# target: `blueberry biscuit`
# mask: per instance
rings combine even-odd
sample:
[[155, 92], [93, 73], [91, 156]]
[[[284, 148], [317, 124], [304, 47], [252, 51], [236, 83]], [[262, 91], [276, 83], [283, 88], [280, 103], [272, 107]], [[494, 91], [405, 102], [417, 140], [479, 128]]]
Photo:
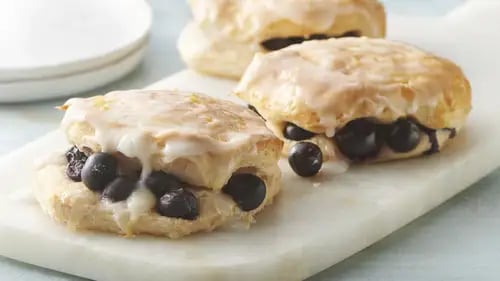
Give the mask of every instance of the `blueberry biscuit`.
[[218, 76], [233, 78], [239, 78], [252, 59], [255, 53], [274, 51], [290, 45], [310, 40], [323, 40], [334, 37], [385, 37], [386, 21], [384, 7], [376, 0], [316, 0], [312, 1], [296, 0], [189, 0], [192, 9], [194, 20], [189, 23], [182, 33], [178, 43], [180, 52], [189, 67], [202, 72]]
[[252, 222], [254, 215], [271, 202], [280, 189], [280, 171], [277, 165], [283, 143], [268, 130], [261, 118], [242, 106], [193, 93], [161, 91], [123, 91], [84, 99], [78, 98], [70, 99], [61, 107], [65, 112], [62, 127], [72, 148], [41, 164], [38, 169], [38, 185], [34, 193], [43, 209], [54, 219], [75, 229], [86, 229], [117, 233], [126, 235], [147, 234], [177, 238], [197, 231], [210, 231], [235, 219]]
[[436, 153], [452, 139], [464, 125], [471, 108], [471, 90], [469, 82], [459, 67], [453, 63], [406, 44], [379, 39], [359, 38], [344, 38], [308, 42], [268, 54], [257, 54], [236, 89], [236, 94], [243, 99], [265, 119], [269, 128], [281, 139], [285, 141], [284, 153], [288, 153], [291, 166], [299, 175], [310, 176], [318, 172], [324, 159], [346, 163], [382, 161]]

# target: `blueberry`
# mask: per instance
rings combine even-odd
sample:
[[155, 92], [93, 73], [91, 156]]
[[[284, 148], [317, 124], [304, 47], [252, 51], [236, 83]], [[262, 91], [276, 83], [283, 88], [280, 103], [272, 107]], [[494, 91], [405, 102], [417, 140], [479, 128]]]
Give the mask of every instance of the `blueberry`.
[[457, 135], [457, 130], [454, 128], [450, 128], [446, 130], [450, 131], [449, 132], [449, 138], [452, 139], [456, 137]]
[[388, 130], [388, 134], [386, 140], [388, 145], [392, 150], [396, 152], [403, 153], [408, 152], [416, 148], [420, 142], [421, 136], [421, 132], [417, 124], [408, 119], [399, 119], [390, 126]]
[[256, 176], [252, 174], [244, 173], [246, 174], [234, 174], [222, 189], [223, 193], [227, 194], [234, 200], [241, 210], [246, 211], [250, 211], [255, 209], [261, 205], [265, 198], [266, 194], [266, 186], [263, 180]]
[[198, 201], [194, 194], [187, 190], [181, 189], [167, 192], [158, 200], [157, 206], [157, 210], [160, 215], [173, 218], [179, 218], [189, 220], [195, 220], [199, 216], [199, 212]]
[[117, 162], [118, 167], [117, 176], [124, 177], [126, 177], [132, 180], [137, 181], [138, 181], [141, 175], [142, 171], [142, 166], [139, 160], [125, 156], [125, 155], [119, 152], [118, 152], [113, 154], [113, 155]]
[[94, 191], [101, 191], [111, 182], [116, 178], [118, 165], [116, 159], [113, 155], [105, 153], [95, 153], [88, 158], [82, 170], [81, 175], [83, 183], [90, 189]]
[[75, 146], [74, 146], [68, 150], [65, 154], [68, 163], [73, 161], [76, 160], [83, 160], [84, 163], [87, 159], [87, 156], [82, 152]]
[[269, 51], [273, 51], [282, 49], [291, 45], [298, 44], [302, 43], [305, 39], [303, 37], [297, 36], [291, 36], [293, 37], [279, 38], [272, 38], [261, 42], [261, 44], [265, 49]]
[[330, 39], [328, 38], [330, 37], [325, 34], [313, 34], [309, 36], [308, 40], [323, 40]]
[[322, 166], [323, 162], [323, 156], [320, 148], [316, 145], [312, 143], [308, 142], [301, 142], [294, 145], [290, 150], [288, 158], [289, 165], [296, 174], [302, 177], [311, 177], [317, 174], [320, 170]]
[[129, 178], [130, 180], [134, 180], [136, 181], [140, 179], [142, 170], [123, 170], [121, 166], [120, 168], [121, 170], [118, 171], [118, 175], [121, 176]]
[[159, 198], [163, 196], [166, 193], [170, 191], [177, 190], [181, 189], [182, 187], [181, 181], [174, 175], [168, 174], [162, 171], [153, 171], [145, 180], [145, 185]]
[[287, 122], [285, 125], [283, 133], [285, 138], [290, 140], [299, 141], [306, 140], [311, 138], [315, 135], [314, 133], [301, 128], [296, 125], [292, 123]]
[[353, 161], [357, 161], [376, 156], [380, 150], [383, 144], [384, 134], [381, 126], [376, 125], [370, 118], [360, 118], [350, 122], [336, 133], [334, 139], [341, 153]]
[[110, 200], [112, 202], [117, 202], [126, 200], [135, 189], [136, 187], [136, 182], [126, 177], [118, 177], [109, 184], [104, 190], [102, 194], [102, 198]]
[[429, 141], [431, 144], [431, 148], [423, 153], [425, 155], [431, 155], [439, 152], [440, 150], [439, 142], [437, 136], [437, 131], [432, 129], [426, 128], [425, 127], [424, 132], [428, 135]]
[[361, 33], [360, 31], [352, 30], [354, 31], [350, 31], [346, 32], [338, 37], [338, 38], [349, 37], [361, 37]]
[[85, 161], [81, 160], [73, 160], [67, 164], [66, 169], [66, 174], [72, 181], [76, 182], [80, 182], [82, 181], [81, 176], [81, 171], [85, 164]]

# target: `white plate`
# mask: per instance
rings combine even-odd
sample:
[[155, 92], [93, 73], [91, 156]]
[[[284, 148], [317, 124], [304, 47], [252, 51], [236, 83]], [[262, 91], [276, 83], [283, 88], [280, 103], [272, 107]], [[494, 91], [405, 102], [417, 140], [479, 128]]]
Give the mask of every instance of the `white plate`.
[[[64, 77], [75, 77], [82, 73], [88, 73], [125, 59], [143, 47], [151, 26], [152, 14], [149, 5], [143, 0], [75, 0], [71, 1], [61, 0], [0, 0], [0, 85], [17, 85], [18, 90], [14, 92], [5, 91], [0, 89], [0, 101], [11, 101], [55, 97], [59, 94], [52, 95], [48, 88], [34, 88], [21, 93], [23, 84], [35, 81], [56, 81]], [[69, 90], [68, 95], [78, 91], [79, 86]]]
[[[448, 17], [428, 32], [422, 25], [409, 19], [392, 22], [406, 30], [398, 30], [398, 34], [414, 34], [405, 39], [454, 59], [464, 66], [471, 79], [474, 90], [474, 108], [465, 131], [441, 154], [404, 161], [355, 167], [340, 176], [329, 176], [326, 170], [321, 176], [311, 180], [302, 179], [293, 174], [284, 161], [280, 162], [284, 173], [284, 189], [277, 202], [256, 218], [258, 222], [248, 231], [225, 228], [209, 234], [195, 235], [179, 241], [149, 237], [125, 239], [111, 235], [85, 232], [75, 233], [53, 222], [41, 212], [29, 190], [34, 186], [32, 160], [65, 145], [61, 132], [54, 132], [7, 156], [0, 161], [0, 170], [4, 174], [0, 192], [5, 195], [0, 197], [0, 254], [29, 263], [93, 279], [106, 281], [123, 280], [240, 280], [302, 280], [338, 262], [377, 241], [438, 205], [487, 174], [500, 165], [500, 126], [495, 124], [500, 118], [500, 96], [496, 94], [496, 66], [500, 61], [496, 54], [500, 47], [495, 22], [500, 16], [500, 3], [472, 2], [466, 5], [469, 12]], [[205, 92], [226, 99], [235, 82], [207, 78], [186, 70], [151, 87], [156, 88], [179, 88]], [[492, 35], [482, 39], [470, 25], [476, 25]]]
[[141, 61], [144, 56], [147, 45], [147, 41], [143, 41], [138, 46], [125, 56], [117, 58], [115, 61], [111, 61], [106, 64], [97, 66], [94, 68], [65, 75], [56, 76], [50, 79], [29, 79], [8, 83], [0, 83], [0, 102], [6, 103], [13, 102], [20, 102], [62, 97], [94, 89], [120, 78], [124, 76], [135, 68]]

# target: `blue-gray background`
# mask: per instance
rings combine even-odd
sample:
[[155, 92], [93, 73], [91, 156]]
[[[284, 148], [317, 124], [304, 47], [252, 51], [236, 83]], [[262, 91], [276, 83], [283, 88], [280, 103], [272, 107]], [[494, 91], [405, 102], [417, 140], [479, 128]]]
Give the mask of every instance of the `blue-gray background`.
[[[483, 280], [500, 280], [500, 191], [500, 170], [435, 210], [360, 253], [310, 279], [309, 281], [343, 280], [354, 281], [382, 281]], [[120, 81], [97, 91], [102, 92], [115, 89], [140, 88], [182, 69], [183, 65], [175, 47], [175, 42], [182, 26], [189, 20], [190, 14], [183, 0], [150, 0], [155, 16], [150, 46], [144, 62], [138, 69]], [[12, 150], [56, 126], [59, 116], [48, 116], [46, 108], [61, 102], [59, 100], [40, 103], [0, 106], [0, 119], [18, 117], [25, 112], [41, 117], [37, 127], [30, 126], [31, 131], [23, 131], [23, 118], [17, 118], [18, 125], [9, 132], [0, 135], [0, 155]], [[433, 16], [441, 16], [464, 1], [458, 0], [384, 0], [388, 12], [394, 14]], [[61, 280], [84, 280], [79, 278], [24, 264], [0, 257], [0, 280], [38, 281]], [[165, 280], [168, 280], [168, 272], [165, 272]]]

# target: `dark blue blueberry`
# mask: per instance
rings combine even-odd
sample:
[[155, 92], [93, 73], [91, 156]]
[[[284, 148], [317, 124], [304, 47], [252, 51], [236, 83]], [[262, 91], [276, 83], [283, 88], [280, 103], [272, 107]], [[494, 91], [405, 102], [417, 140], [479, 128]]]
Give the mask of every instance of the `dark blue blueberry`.
[[118, 177], [111, 182], [102, 192], [102, 198], [109, 200], [112, 202], [118, 202], [126, 200], [135, 189], [137, 185], [135, 181], [127, 177]]
[[112, 155], [107, 153], [103, 153], [99, 152], [91, 155], [87, 160], [82, 170], [81, 175], [83, 183], [90, 189], [94, 191], [101, 191], [111, 182], [115, 179], [117, 175], [118, 165], [117, 159]]
[[361, 32], [359, 31], [348, 31], [341, 35], [336, 38], [351, 37], [361, 37]]
[[175, 176], [171, 174], [166, 173], [162, 171], [153, 171], [145, 180], [145, 184], [156, 196], [158, 198], [162, 197], [166, 192], [182, 189], [182, 185], [180, 180]]
[[74, 146], [68, 150], [65, 154], [65, 156], [67, 160], [68, 163], [73, 161], [76, 160], [80, 160], [84, 162], [87, 160], [87, 156], [82, 152], [75, 146]]
[[292, 123], [287, 122], [285, 125], [283, 133], [285, 138], [290, 140], [299, 141], [306, 140], [311, 138], [316, 135], [315, 134], [315, 133], [303, 129]]
[[334, 138], [338, 148], [339, 148], [340, 152], [348, 158], [354, 161], [360, 161], [371, 157], [375, 157], [379, 152], [383, 144], [384, 138], [384, 133], [383, 126], [379, 126], [369, 118], [360, 118], [350, 122], [336, 133]]
[[291, 45], [298, 44], [302, 43], [305, 40], [304, 37], [298, 36], [291, 36], [293, 37], [277, 38], [273, 38], [263, 41], [261, 44], [265, 49], [269, 51], [273, 51], [282, 49]]
[[187, 190], [181, 189], [167, 192], [158, 200], [157, 206], [157, 210], [160, 215], [173, 218], [178, 218], [188, 220], [195, 220], [199, 216], [199, 212], [198, 201], [194, 194]]
[[398, 120], [389, 126], [386, 140], [388, 145], [393, 151], [401, 153], [405, 153], [411, 151], [417, 147], [420, 142], [421, 136], [421, 131], [419, 126], [409, 119], [402, 118]]
[[66, 174], [72, 181], [76, 182], [80, 182], [82, 181], [81, 176], [81, 172], [85, 164], [86, 163], [82, 160], [74, 160], [70, 162], [69, 162], [66, 167]]
[[294, 145], [290, 150], [288, 158], [289, 165], [296, 174], [302, 177], [311, 177], [317, 174], [320, 170], [322, 166], [323, 162], [323, 156], [320, 148], [316, 145], [312, 143], [308, 142], [301, 142]]
[[234, 200], [241, 210], [246, 211], [250, 211], [255, 209], [259, 207], [264, 200], [266, 195], [266, 186], [263, 180], [255, 175], [246, 173], [247, 174], [234, 174], [229, 180], [222, 190], [224, 193], [228, 195]]
[[308, 37], [308, 40], [324, 40], [329, 39], [329, 36], [325, 34], [313, 34]]

